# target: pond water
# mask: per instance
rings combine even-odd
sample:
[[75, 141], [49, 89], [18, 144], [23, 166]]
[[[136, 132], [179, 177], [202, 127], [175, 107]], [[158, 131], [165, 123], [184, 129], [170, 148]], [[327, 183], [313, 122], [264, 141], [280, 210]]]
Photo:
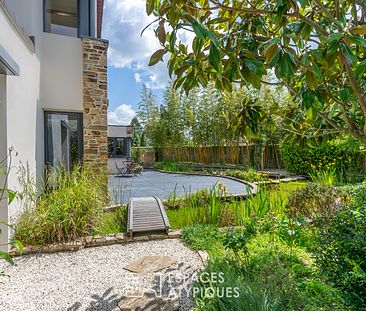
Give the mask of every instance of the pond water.
[[113, 204], [118, 204], [127, 203], [130, 197], [140, 197], [157, 196], [163, 199], [167, 198], [171, 193], [175, 192], [178, 196], [186, 193], [193, 192], [202, 189], [208, 189], [213, 187], [219, 182], [225, 185], [228, 193], [232, 195], [241, 195], [247, 193], [245, 184], [237, 181], [222, 177], [210, 176], [205, 176], [178, 174], [163, 173], [152, 170], [145, 170], [141, 175], [130, 177], [109, 176], [109, 188], [112, 198]]

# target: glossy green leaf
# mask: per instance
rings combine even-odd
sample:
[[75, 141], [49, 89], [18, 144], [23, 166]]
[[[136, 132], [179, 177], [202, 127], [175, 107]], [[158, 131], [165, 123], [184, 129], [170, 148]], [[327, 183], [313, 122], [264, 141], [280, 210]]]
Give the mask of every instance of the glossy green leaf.
[[221, 72], [222, 68], [221, 61], [221, 55], [219, 50], [216, 46], [215, 44], [211, 43], [209, 53], [209, 61], [211, 65], [217, 72]]
[[341, 44], [341, 47], [342, 51], [348, 60], [353, 64], [356, 62], [357, 62], [357, 57], [356, 57], [348, 46], [344, 44]]
[[329, 35], [328, 40], [327, 38], [328, 43], [330, 43], [334, 41], [338, 41], [343, 37], [343, 33], [333, 33]]
[[197, 36], [197, 37], [194, 38], [192, 44], [192, 48], [195, 55], [197, 57], [201, 52], [202, 46], [203, 48], [204, 41]]
[[366, 47], [366, 39], [363, 38], [358, 36], [347, 36], [347, 38], [350, 42], [363, 47]]
[[199, 38], [202, 40], [205, 40], [207, 37], [207, 31], [200, 23], [196, 22], [195, 21], [192, 25], [193, 30], [198, 37]]
[[258, 75], [265, 75], [266, 73], [266, 71], [263, 63], [259, 61], [255, 60], [250, 60], [246, 59], [248, 60], [244, 60], [245, 65], [253, 72]]
[[327, 51], [327, 55], [331, 55], [335, 53], [338, 49], [340, 45], [339, 41], [332, 41], [328, 46]]
[[165, 49], [159, 49], [161, 50], [157, 50], [151, 57], [149, 62], [149, 66], [152, 66], [156, 64], [160, 61], [161, 61], [163, 57], [167, 52], [167, 50]]
[[155, 0], [146, 0], [146, 9], [147, 15], [149, 15], [153, 12], [155, 5]]
[[306, 82], [308, 86], [311, 90], [316, 90], [318, 86], [318, 82], [316, 77], [314, 73], [312, 71], [308, 70], [306, 73]]
[[302, 100], [304, 105], [306, 109], [309, 109], [314, 103], [315, 97], [315, 93], [312, 91], [307, 91], [302, 94]]
[[365, 35], [366, 33], [366, 24], [362, 24], [364, 25], [360, 25], [352, 28], [350, 31], [352, 34], [356, 34]]

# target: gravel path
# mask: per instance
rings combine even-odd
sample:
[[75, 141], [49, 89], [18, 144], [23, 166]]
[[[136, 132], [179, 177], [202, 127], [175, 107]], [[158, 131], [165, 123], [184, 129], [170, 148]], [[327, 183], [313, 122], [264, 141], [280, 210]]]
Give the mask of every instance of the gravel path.
[[[154, 290], [166, 296], [171, 289], [176, 290], [182, 287], [186, 288], [190, 286], [194, 273], [203, 267], [202, 261], [197, 253], [187, 248], [176, 238], [156, 241], [142, 242], [84, 249], [76, 252], [69, 252], [50, 254], [27, 255], [16, 259], [16, 266], [10, 266], [1, 261], [0, 268], [7, 276], [0, 278], [0, 310], [25, 311], [68, 310], [72, 311], [81, 310], [119, 310], [116, 306], [121, 297], [134, 289]], [[122, 269], [126, 265], [142, 256], [153, 256], [160, 255], [175, 257], [177, 263], [169, 268], [154, 274], [135, 274]], [[181, 310], [190, 310], [191, 302], [183, 292], [181, 299]], [[175, 285], [171, 286], [172, 283], [167, 283], [167, 276], [174, 279]], [[180, 282], [184, 278], [186, 282]]]

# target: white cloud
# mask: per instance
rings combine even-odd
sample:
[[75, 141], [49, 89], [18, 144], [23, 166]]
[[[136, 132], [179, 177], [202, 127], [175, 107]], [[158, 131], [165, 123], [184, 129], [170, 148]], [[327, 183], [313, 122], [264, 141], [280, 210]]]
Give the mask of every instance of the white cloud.
[[142, 78], [140, 73], [135, 73], [134, 77], [135, 75], [135, 81], [139, 83], [143, 82], [142, 81], [142, 79], [140, 78]]
[[[153, 26], [148, 27], [141, 37], [141, 31], [156, 18], [153, 16], [147, 16], [145, 8], [146, 0], [106, 0], [105, 4], [103, 32], [103, 37], [109, 40], [110, 44], [109, 49], [109, 64], [117, 68], [131, 68], [135, 73], [135, 80], [139, 83], [145, 82], [149, 88], [164, 88], [170, 79], [168, 73], [166, 62], [159, 62], [156, 66], [148, 67], [149, 60], [152, 54], [161, 47], [155, 35]], [[189, 45], [193, 38], [192, 33], [186, 32], [182, 32], [178, 34], [178, 38]]]
[[136, 114], [131, 105], [121, 104], [123, 105], [118, 106], [115, 110], [108, 112], [108, 124], [115, 125], [128, 125], [132, 122], [131, 121]]

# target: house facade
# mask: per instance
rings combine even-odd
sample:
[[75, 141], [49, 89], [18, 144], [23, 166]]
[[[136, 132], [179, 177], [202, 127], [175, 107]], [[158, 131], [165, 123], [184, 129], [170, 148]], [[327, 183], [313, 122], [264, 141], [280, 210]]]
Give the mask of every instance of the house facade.
[[114, 175], [119, 173], [117, 167], [123, 169], [125, 166], [125, 164], [132, 161], [131, 150], [132, 146], [133, 130], [133, 126], [127, 125], [108, 125], [108, 174]]
[[[69, 169], [81, 160], [89, 162], [98, 169], [107, 170], [108, 166], [107, 113], [108, 104], [107, 93], [107, 59], [108, 41], [101, 39], [103, 8], [103, 0], [0, 0], [0, 156], [1, 166], [6, 167], [11, 163], [12, 168], [6, 181], [4, 174], [0, 175], [0, 187], [6, 182], [8, 188], [16, 191], [20, 189], [18, 167], [28, 165], [31, 176], [39, 178], [44, 176], [45, 165], [54, 166], [62, 165]], [[9, 207], [7, 200], [1, 200], [0, 205], [0, 220], [10, 223], [21, 210], [21, 203], [15, 200]], [[10, 233], [6, 226], [1, 226], [2, 232], [0, 236], [0, 248], [6, 249]], [[10, 159], [7, 155], [9, 148], [13, 148], [17, 154]]]

